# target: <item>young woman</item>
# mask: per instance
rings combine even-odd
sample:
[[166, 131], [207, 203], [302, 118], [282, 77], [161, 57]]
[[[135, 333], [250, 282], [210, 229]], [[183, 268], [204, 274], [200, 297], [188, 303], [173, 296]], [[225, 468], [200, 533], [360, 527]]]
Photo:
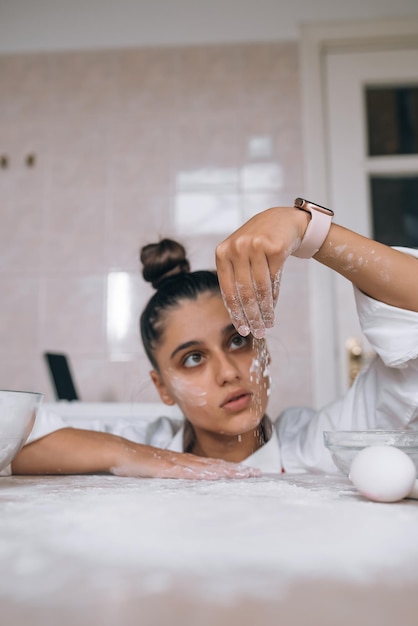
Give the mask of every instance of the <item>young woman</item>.
[[[415, 252], [407, 253], [392, 249], [331, 223], [332, 212], [299, 198], [294, 207], [272, 208], [254, 217], [217, 248], [218, 277], [213, 271], [191, 272], [184, 247], [168, 239], [144, 247], [141, 252], [144, 278], [157, 289], [141, 315], [141, 336], [152, 367], [151, 377], [164, 403], [179, 406], [185, 418], [182, 425], [162, 417], [149, 428], [140, 425], [125, 439], [116, 425], [116, 434], [72, 429], [41, 413], [28, 443], [16, 457], [12, 468], [14, 473], [80, 473], [106, 471], [121, 475], [162, 476], [188, 478], [247, 477], [262, 472], [336, 471], [322, 440], [323, 430], [418, 428], [418, 265]], [[360, 323], [377, 356], [367, 370], [361, 373], [346, 396], [319, 411], [291, 409], [272, 421], [266, 414], [269, 389], [269, 356], [264, 337], [265, 329], [273, 324], [280, 274], [284, 263], [289, 254], [315, 259], [348, 278], [354, 284]]]

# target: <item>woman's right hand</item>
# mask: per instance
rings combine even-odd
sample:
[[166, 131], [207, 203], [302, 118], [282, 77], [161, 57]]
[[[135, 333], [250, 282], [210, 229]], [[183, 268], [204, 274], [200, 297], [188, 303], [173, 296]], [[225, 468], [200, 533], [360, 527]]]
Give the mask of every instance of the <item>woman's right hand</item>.
[[256, 469], [218, 459], [200, 457], [192, 454], [175, 452], [144, 445], [127, 442], [122, 444], [121, 455], [114, 467], [109, 468], [111, 473], [118, 476], [168, 478], [199, 480], [215, 480], [223, 478], [233, 479], [235, 478], [242, 479], [260, 476], [260, 471]]
[[233, 324], [241, 335], [247, 335], [251, 332], [256, 338], [264, 337], [266, 329], [274, 325], [274, 309], [278, 296], [282, 267], [288, 256], [297, 250], [303, 239], [310, 218], [309, 214], [293, 207], [274, 207], [257, 214], [217, 246], [216, 253], [216, 261], [220, 287]]

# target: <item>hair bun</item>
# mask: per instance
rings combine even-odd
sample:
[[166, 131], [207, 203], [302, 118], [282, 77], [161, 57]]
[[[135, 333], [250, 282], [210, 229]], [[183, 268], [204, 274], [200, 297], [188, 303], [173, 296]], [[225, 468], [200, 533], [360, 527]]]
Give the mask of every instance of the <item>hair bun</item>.
[[146, 245], [140, 249], [140, 258], [143, 268], [142, 273], [145, 280], [151, 283], [155, 290], [168, 277], [181, 273], [185, 273], [190, 271], [190, 265], [186, 255], [185, 248], [179, 243], [170, 239], [162, 239], [160, 242]]

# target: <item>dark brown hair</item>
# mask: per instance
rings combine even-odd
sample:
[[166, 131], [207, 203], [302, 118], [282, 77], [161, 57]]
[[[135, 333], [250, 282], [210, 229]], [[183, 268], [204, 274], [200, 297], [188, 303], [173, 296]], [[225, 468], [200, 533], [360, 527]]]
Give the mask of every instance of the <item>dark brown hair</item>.
[[157, 243], [146, 245], [140, 250], [140, 259], [143, 266], [142, 274], [145, 280], [151, 283], [156, 290], [143, 311], [140, 318], [140, 332], [145, 351], [153, 367], [158, 371], [158, 365], [155, 358], [154, 352], [162, 338], [165, 326], [166, 315], [169, 310], [177, 307], [182, 300], [196, 300], [199, 295], [206, 292], [215, 293], [220, 293], [219, 282], [215, 271], [205, 270], [191, 272], [185, 249], [180, 243], [169, 239], [164, 239]]

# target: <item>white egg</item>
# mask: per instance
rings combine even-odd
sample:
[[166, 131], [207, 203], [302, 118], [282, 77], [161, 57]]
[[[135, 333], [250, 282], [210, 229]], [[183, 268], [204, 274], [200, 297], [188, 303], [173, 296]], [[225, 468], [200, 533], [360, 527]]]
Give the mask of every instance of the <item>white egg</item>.
[[351, 464], [349, 478], [361, 494], [371, 500], [381, 502], [393, 502], [401, 500], [409, 494], [415, 483], [416, 477], [416, 468], [411, 458], [401, 450], [393, 446], [387, 445], [383, 446], [374, 446], [366, 447], [358, 453]]

